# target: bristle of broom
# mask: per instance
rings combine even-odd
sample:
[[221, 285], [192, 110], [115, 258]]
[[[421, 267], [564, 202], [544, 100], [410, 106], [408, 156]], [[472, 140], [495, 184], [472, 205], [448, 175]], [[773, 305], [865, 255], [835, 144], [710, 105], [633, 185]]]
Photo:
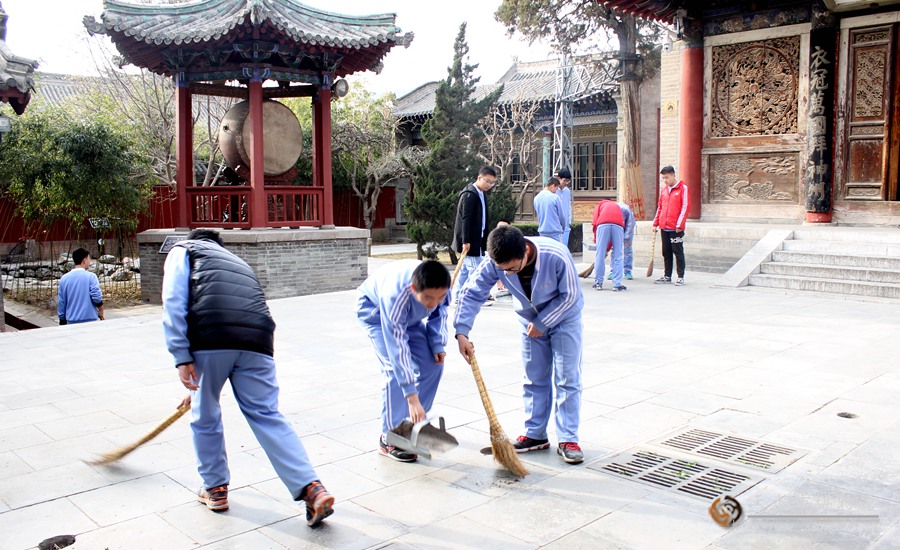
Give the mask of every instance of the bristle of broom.
[[518, 477], [524, 477], [530, 473], [524, 466], [518, 456], [512, 444], [504, 434], [499, 434], [503, 437], [496, 437], [492, 435], [491, 439], [493, 457], [498, 463], [507, 469], [514, 475]]
[[152, 430], [133, 443], [110, 452], [99, 454], [97, 459], [91, 460], [86, 462], [93, 465], [101, 465], [110, 463], [119, 460], [139, 447], [157, 436], [190, 409], [189, 405], [188, 407], [180, 407]]
[[587, 277], [593, 272], [594, 268], [594, 263], [592, 262], [589, 266], [580, 272], [579, 273], [579, 277], [581, 278], [585, 278]]

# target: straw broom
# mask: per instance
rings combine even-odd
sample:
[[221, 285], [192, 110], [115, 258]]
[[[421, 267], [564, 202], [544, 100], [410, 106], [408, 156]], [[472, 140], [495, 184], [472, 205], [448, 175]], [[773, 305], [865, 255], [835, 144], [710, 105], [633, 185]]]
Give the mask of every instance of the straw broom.
[[591, 263], [588, 267], [583, 270], [578, 274], [580, 278], [585, 278], [589, 276], [593, 271], [595, 266], [595, 262], [591, 262]]
[[[529, 473], [519, 459], [515, 450], [502, 428], [497, 417], [479, 369], [477, 361], [473, 353], [470, 359], [470, 364], [490, 426], [491, 448], [494, 459], [501, 465], [518, 477], [524, 477]], [[463, 251], [451, 280], [451, 289], [453, 288], [467, 252]]]
[[646, 276], [651, 277], [653, 273], [656, 241], [656, 235], [658, 230], [654, 229], [652, 237], [651, 258], [647, 269]]
[[489, 421], [491, 440], [491, 450], [495, 461], [507, 469], [516, 476], [523, 477], [529, 474], [528, 470], [523, 465], [498, 420], [484, 382], [476, 359], [473, 352], [470, 358], [470, 365]]
[[86, 461], [90, 464], [97, 465], [108, 464], [116, 461], [122, 458], [136, 449], [140, 446], [154, 438], [176, 421], [191, 408], [189, 399], [185, 399], [178, 407], [175, 411], [149, 432], [136, 441], [128, 445], [107, 453], [100, 454], [97, 459]]

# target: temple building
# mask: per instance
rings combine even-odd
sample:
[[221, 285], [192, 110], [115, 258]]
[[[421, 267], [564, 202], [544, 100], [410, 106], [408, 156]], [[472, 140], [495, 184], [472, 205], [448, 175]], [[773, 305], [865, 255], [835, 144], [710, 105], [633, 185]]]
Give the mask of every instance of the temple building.
[[877, 1], [839, 0], [781, 1], [776, 4], [749, 4], [732, 0], [640, 0], [604, 0], [605, 5], [666, 23], [676, 30], [669, 52], [663, 54], [662, 67], [660, 143], [662, 164], [675, 164], [679, 177], [689, 185], [692, 202], [691, 217], [706, 221], [863, 224], [897, 226], [900, 222], [900, 43], [900, 10], [897, 0]]
[[[618, 118], [618, 85], [605, 60], [580, 60], [572, 72], [574, 81], [569, 87], [575, 91], [567, 99], [571, 104], [572, 120], [571, 135], [573, 207], [574, 221], [589, 221], [595, 204], [602, 199], [618, 199], [618, 164], [621, 130]], [[480, 86], [475, 91], [475, 99], [484, 97], [501, 86], [504, 86], [495, 111], [508, 116], [515, 110], [527, 111], [533, 143], [526, 158], [515, 157], [509, 168], [509, 174], [499, 174], [513, 184], [513, 193], [518, 196], [526, 185], [525, 196], [516, 215], [516, 221], [534, 221], [533, 197], [551, 175], [555, 151], [554, 136], [554, 119], [558, 101], [559, 61], [555, 59], [535, 62], [515, 62], [498, 81]], [[650, 168], [642, 172], [642, 189], [649, 206], [655, 209], [657, 177], [657, 150], [655, 137], [657, 133], [659, 76], [653, 75], [642, 82], [642, 119], [641, 164]], [[403, 141], [410, 145], [425, 145], [421, 133], [422, 124], [432, 116], [438, 82], [428, 82], [398, 99], [392, 114], [400, 120], [400, 129]], [[398, 189], [397, 198], [406, 193]]]

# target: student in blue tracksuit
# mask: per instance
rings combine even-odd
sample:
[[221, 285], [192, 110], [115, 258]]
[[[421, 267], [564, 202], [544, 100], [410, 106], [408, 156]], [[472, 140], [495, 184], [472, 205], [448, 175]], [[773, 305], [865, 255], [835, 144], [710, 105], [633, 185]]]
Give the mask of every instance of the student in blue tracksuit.
[[414, 462], [418, 456], [387, 444], [385, 438], [387, 432], [399, 426], [403, 420], [409, 418], [413, 423], [425, 420], [427, 411], [431, 408], [442, 375], [447, 341], [447, 322], [451, 277], [443, 264], [433, 261], [402, 260], [388, 264], [378, 270], [358, 288], [357, 315], [372, 342], [381, 365], [384, 385], [382, 391], [382, 432], [379, 444], [380, 451], [384, 456], [403, 462]]
[[480, 306], [487, 300], [491, 287], [500, 280], [513, 295], [515, 308], [522, 326], [522, 354], [525, 371], [523, 391], [526, 416], [525, 432], [514, 445], [518, 453], [549, 448], [547, 428], [553, 408], [555, 387], [557, 451], [567, 463], [583, 462], [583, 453], [578, 442], [581, 395], [582, 308], [583, 299], [574, 262], [567, 248], [557, 241], [541, 237], [525, 238], [519, 228], [504, 226], [491, 231], [488, 241], [488, 255], [461, 290], [454, 320], [456, 336], [460, 353], [468, 362], [474, 351], [469, 335]]
[[565, 216], [564, 224], [563, 226], [564, 230], [562, 238], [562, 243], [568, 247], [571, 232], [572, 214], [572, 206], [573, 200], [570, 186], [571, 180], [571, 174], [570, 170], [566, 168], [561, 168], [556, 176], [560, 182], [560, 186], [557, 195], [560, 199], [562, 203]]
[[275, 323], [270, 314], [261, 286], [251, 266], [225, 248], [222, 237], [214, 230], [195, 229], [166, 256], [162, 286], [164, 336], [168, 350], [172, 355], [182, 384], [191, 391], [192, 413], [191, 426], [199, 473], [204, 482], [197, 499], [215, 512], [227, 510], [230, 476], [225, 443], [220, 398], [225, 382], [229, 382], [239, 407], [277, 474], [296, 501], [305, 500], [308, 526], [313, 527], [332, 514], [335, 499], [322, 485], [292, 425], [278, 410], [278, 387], [273, 356]]
[[538, 231], [540, 236], [550, 238], [562, 242], [566, 220], [563, 203], [557, 193], [560, 183], [557, 178], [551, 177], [545, 184], [544, 189], [536, 195], [533, 202], [535, 214], [538, 220]]

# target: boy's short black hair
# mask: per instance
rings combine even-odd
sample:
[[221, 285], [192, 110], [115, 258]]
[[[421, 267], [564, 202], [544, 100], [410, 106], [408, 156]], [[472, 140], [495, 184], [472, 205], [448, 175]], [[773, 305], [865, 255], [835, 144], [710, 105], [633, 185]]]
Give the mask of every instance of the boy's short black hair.
[[566, 168], [563, 168], [558, 171], [557, 177], [561, 179], [571, 179], [571, 174], [570, 170]]
[[660, 174], [675, 174], [675, 170], [673, 166], [669, 165], [667, 165], [661, 169]]
[[524, 258], [526, 253], [526, 241], [524, 235], [521, 230], [514, 226], [511, 225], [507, 226], [500, 226], [491, 231], [488, 238], [487, 250], [488, 254], [496, 264], [503, 264], [515, 260], [520, 260]]
[[225, 246], [220, 234], [216, 231], [211, 229], [194, 229], [188, 234], [187, 239], [190, 240], [209, 240], [214, 242], [223, 247]]
[[446, 289], [450, 287], [451, 281], [451, 277], [447, 269], [442, 263], [432, 260], [423, 261], [413, 272], [411, 282], [419, 292], [428, 289]]
[[72, 253], [72, 259], [76, 266], [82, 263], [86, 257], [90, 256], [89, 251], [83, 248], [76, 248]]
[[496, 172], [492, 167], [488, 166], [483, 166], [479, 171], [479, 176], [483, 176], [488, 175], [492, 176], [496, 178], [497, 176]]

